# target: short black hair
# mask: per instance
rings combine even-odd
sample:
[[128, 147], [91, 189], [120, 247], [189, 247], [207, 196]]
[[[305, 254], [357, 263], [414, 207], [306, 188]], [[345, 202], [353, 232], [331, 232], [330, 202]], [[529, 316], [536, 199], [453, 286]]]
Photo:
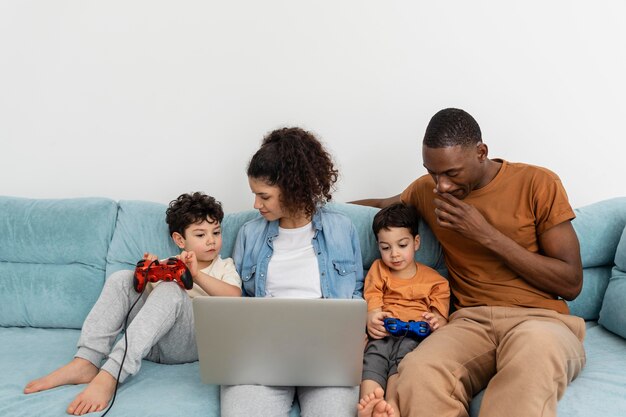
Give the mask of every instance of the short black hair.
[[221, 203], [213, 197], [200, 192], [182, 194], [175, 200], [171, 201], [166, 212], [166, 221], [169, 227], [170, 236], [175, 232], [179, 233], [184, 237], [185, 230], [191, 225], [210, 219], [214, 222], [221, 223], [224, 215]]
[[432, 117], [426, 129], [423, 141], [423, 145], [432, 148], [440, 148], [461, 145], [465, 146], [472, 145], [482, 142], [482, 136], [480, 128], [475, 119], [468, 113], [463, 110], [454, 108], [448, 108], [439, 111]]
[[406, 228], [410, 230], [412, 236], [414, 237], [418, 235], [419, 216], [415, 207], [402, 202], [395, 203], [382, 209], [376, 214], [373, 220], [372, 228], [377, 241], [378, 241], [378, 234], [381, 229], [389, 229], [393, 227]]

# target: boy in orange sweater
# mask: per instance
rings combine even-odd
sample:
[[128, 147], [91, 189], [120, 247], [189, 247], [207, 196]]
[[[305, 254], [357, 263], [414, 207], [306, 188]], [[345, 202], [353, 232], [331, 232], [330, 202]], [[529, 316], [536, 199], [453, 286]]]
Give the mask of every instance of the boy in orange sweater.
[[397, 411], [383, 401], [384, 407], [375, 408], [383, 397], [387, 386], [396, 383], [398, 364], [405, 355], [417, 347], [420, 342], [417, 338], [390, 335], [384, 327], [384, 318], [391, 317], [406, 321], [426, 321], [433, 332], [446, 324], [449, 310], [450, 292], [448, 281], [434, 270], [414, 260], [415, 253], [420, 247], [420, 238], [418, 232], [418, 215], [414, 208], [403, 203], [397, 203], [383, 209], [374, 216], [373, 230], [378, 242], [381, 258], [375, 261], [371, 267], [365, 280], [364, 297], [368, 305], [367, 329], [369, 336], [369, 341], [365, 349], [360, 402], [358, 406], [359, 417], [377, 415], [396, 415]]

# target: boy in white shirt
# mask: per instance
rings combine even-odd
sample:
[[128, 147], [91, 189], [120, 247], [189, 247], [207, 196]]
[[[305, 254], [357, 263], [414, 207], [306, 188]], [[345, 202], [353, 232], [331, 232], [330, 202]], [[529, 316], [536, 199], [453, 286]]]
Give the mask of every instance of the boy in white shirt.
[[[193, 288], [185, 290], [174, 281], [161, 281], [148, 285], [142, 294], [136, 293], [133, 283], [134, 271], [128, 270], [115, 272], [106, 281], [100, 297], [85, 320], [78, 343], [78, 350], [73, 360], [44, 377], [29, 382], [24, 389], [25, 395], [69, 384], [89, 384], [67, 407], [68, 414], [79, 415], [103, 410], [112, 398], [118, 382], [122, 383], [127, 377], [138, 373], [143, 358], [156, 362], [172, 364], [192, 362], [198, 360], [191, 300], [193, 296], [241, 296], [241, 281], [231, 258], [221, 259], [219, 255], [222, 244], [221, 223], [224, 214], [220, 203], [211, 197], [197, 191], [192, 194], [183, 194], [171, 202], [166, 212], [166, 219], [172, 239], [182, 251], [177, 257], [184, 262], [193, 280]], [[124, 338], [113, 344], [124, 327], [128, 315], [128, 324], [126, 332], [127, 349]], [[143, 258], [150, 262], [158, 257], [146, 252]]]

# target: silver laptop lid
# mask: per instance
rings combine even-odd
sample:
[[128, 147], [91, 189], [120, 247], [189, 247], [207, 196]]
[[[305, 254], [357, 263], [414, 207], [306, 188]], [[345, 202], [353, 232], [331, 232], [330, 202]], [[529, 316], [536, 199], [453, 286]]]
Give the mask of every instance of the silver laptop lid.
[[225, 385], [252, 384], [288, 386], [355, 386], [360, 383], [361, 377], [367, 311], [366, 302], [361, 299], [307, 299], [224, 297], [194, 297], [193, 304], [201, 376], [204, 383]]

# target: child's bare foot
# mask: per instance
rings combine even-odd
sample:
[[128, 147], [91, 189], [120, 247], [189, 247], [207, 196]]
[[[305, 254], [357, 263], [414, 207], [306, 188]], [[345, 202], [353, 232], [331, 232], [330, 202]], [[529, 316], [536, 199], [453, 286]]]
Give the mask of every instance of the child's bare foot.
[[116, 384], [116, 379], [106, 371], [100, 371], [84, 390], [72, 401], [66, 410], [68, 414], [77, 415], [83, 415], [88, 413], [102, 410], [107, 406], [113, 395]]
[[98, 368], [90, 362], [81, 358], [75, 358], [67, 364], [45, 376], [29, 382], [24, 389], [24, 393], [28, 394], [50, 389], [58, 386], [72, 384], [82, 384], [91, 382], [98, 372]]
[[372, 417], [393, 417], [395, 414], [395, 412], [391, 405], [384, 400], [383, 398], [382, 400], [375, 405], [372, 413]]
[[393, 408], [383, 399], [384, 395], [382, 388], [376, 388], [373, 393], [368, 394], [362, 398], [357, 406], [358, 413], [358, 417], [391, 417], [395, 414]]

